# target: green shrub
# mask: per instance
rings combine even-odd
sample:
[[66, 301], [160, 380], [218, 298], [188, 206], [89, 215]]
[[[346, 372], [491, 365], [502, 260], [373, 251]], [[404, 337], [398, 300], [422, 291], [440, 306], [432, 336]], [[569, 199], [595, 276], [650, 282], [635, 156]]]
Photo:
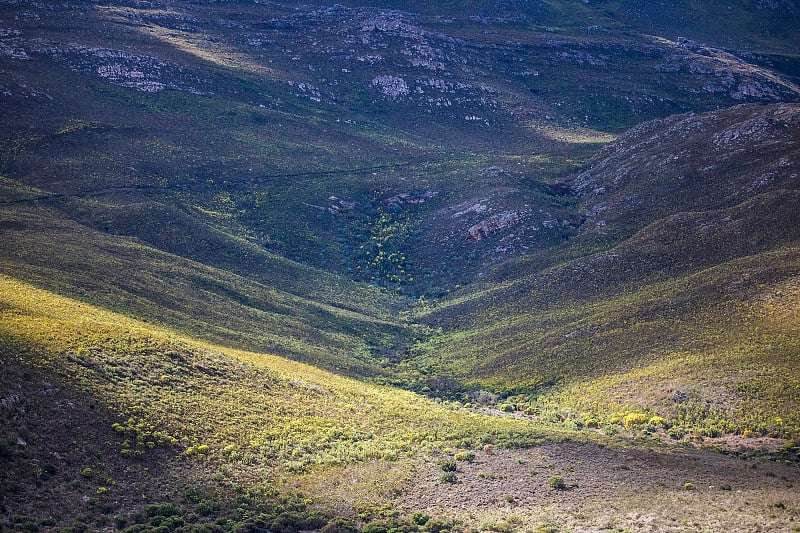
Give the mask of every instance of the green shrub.
[[351, 520], [343, 517], [336, 517], [323, 526], [319, 533], [357, 533], [358, 530]]
[[127, 525], [127, 517], [123, 515], [115, 515], [113, 521], [114, 519], [114, 524], [116, 528], [121, 530], [122, 529]]
[[387, 525], [382, 522], [373, 522], [365, 525], [362, 530], [362, 533], [387, 533], [388, 529]]
[[564, 490], [567, 488], [566, 483], [562, 476], [553, 476], [548, 480], [548, 484], [551, 489], [556, 490]]
[[695, 490], [695, 486], [694, 483], [690, 482], [686, 482], [683, 487], [686, 490]]
[[452, 460], [442, 460], [438, 463], [442, 471], [447, 472], [456, 472], [457, 468], [456, 462]]
[[458, 531], [457, 523], [452, 519], [441, 517], [436, 517], [428, 521], [425, 526], [425, 530], [431, 533], [442, 533]]
[[444, 483], [448, 483], [452, 484], [457, 483], [458, 479], [456, 473], [453, 471], [445, 471], [440, 477], [440, 481]]
[[415, 524], [420, 526], [424, 526], [431, 518], [430, 516], [422, 512], [416, 512], [411, 515], [411, 521]]
[[679, 440], [685, 437], [686, 433], [685, 429], [681, 427], [673, 426], [667, 430], [667, 433], [672, 439]]
[[475, 452], [469, 451], [460, 451], [453, 456], [456, 461], [462, 461], [471, 462], [475, 460], [476, 456]]
[[4, 439], [0, 439], [0, 459], [9, 458], [13, 455], [14, 451], [12, 446], [9, 441]]
[[508, 403], [504, 403], [500, 405], [499, 406], [499, 410], [503, 412], [510, 412], [508, 413], [515, 411], [515, 406], [512, 404]]
[[147, 517], [153, 517], [157, 516], [166, 517], [175, 516], [180, 514], [178, 507], [174, 503], [168, 502], [160, 503], [147, 505], [145, 508], [145, 513]]

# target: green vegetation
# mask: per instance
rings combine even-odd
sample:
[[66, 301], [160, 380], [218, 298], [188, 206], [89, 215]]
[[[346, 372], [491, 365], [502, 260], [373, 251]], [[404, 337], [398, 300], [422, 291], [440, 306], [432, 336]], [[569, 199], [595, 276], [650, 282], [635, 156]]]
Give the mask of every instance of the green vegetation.
[[551, 489], [556, 490], [567, 490], [567, 485], [562, 476], [552, 476], [548, 481], [548, 485]]
[[[113, 0], [98, 5], [12, 2], [0, 6], [0, 97], [5, 111], [0, 131], [0, 530], [201, 532], [447, 533], [558, 531], [562, 517], [549, 508], [521, 520], [506, 511], [542, 495], [561, 502], [579, 493], [560, 476], [534, 477], [554, 462], [523, 454], [546, 443], [631, 449], [620, 470], [641, 451], [663, 446], [686, 453], [702, 444], [754, 454], [792, 465], [800, 452], [800, 223], [797, 179], [799, 106], [800, 86], [797, 7], [788, 2], [581, 2], [552, 0], [530, 3], [320, 2], [119, 4]], [[522, 469], [532, 491], [506, 490], [479, 504], [457, 498], [510, 482], [528, 462], [539, 470]], [[432, 512], [429, 494], [403, 500], [410, 487], [438, 495], [451, 516]], [[771, 494], [769, 513], [795, 513], [790, 500]], [[617, 529], [612, 520], [586, 528]], [[668, 490], [682, 491], [679, 476]]]

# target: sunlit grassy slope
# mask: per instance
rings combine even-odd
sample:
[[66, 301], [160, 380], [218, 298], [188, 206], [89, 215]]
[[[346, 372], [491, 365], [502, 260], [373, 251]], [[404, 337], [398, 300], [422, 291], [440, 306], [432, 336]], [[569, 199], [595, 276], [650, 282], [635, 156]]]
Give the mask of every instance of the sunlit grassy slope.
[[158, 327], [48, 292], [6, 276], [0, 277], [0, 303], [3, 364], [13, 368], [28, 367], [47, 371], [58, 381], [58, 385], [90, 396], [101, 407], [115, 414], [120, 425], [114, 428], [127, 438], [118, 453], [135, 458], [156, 446], [172, 447], [175, 454], [199, 454], [223, 460], [233, 453], [244, 465], [301, 471], [315, 465], [338, 465], [369, 459], [392, 459], [428, 446], [471, 446], [481, 442], [535, 441], [543, 436], [540, 429], [526, 422], [480, 416], [446, 407], [409, 392], [368, 384], [270, 354], [237, 350], [194, 340], [172, 330]]
[[[582, 233], [558, 251], [563, 262], [543, 269], [538, 259], [507, 264], [492, 281], [420, 311], [420, 321], [443, 332], [418, 348], [416, 363], [423, 374], [448, 375], [473, 389], [488, 385], [514, 396], [523, 409], [530, 405], [558, 405], [588, 416], [610, 419], [627, 410], [647, 410], [672, 420], [675, 424], [711, 434], [750, 431], [786, 436], [797, 435], [800, 376], [798, 334], [800, 311], [796, 288], [800, 266], [797, 201], [796, 142], [799, 123], [797, 106], [743, 107], [707, 115], [679, 118], [638, 128], [598, 155], [574, 184], [587, 214]], [[442, 380], [438, 387], [458, 393], [452, 381]]]
[[297, 264], [242, 243], [263, 273], [262, 280], [255, 280], [153, 249], [134, 239], [111, 236], [80, 225], [66, 218], [60, 208], [36, 207], [24, 202], [3, 209], [3, 256], [0, 267], [4, 273], [26, 279], [42, 287], [77, 296], [86, 301], [127, 315], [141, 318], [219, 343], [275, 352], [340, 372], [363, 376], [378, 375], [383, 358], [403, 342], [406, 327], [392, 317], [401, 307], [399, 299], [366, 285], [359, 285], [317, 270]]
[[[512, 446], [529, 445], [566, 436], [565, 431], [523, 421], [479, 415], [405, 391], [372, 385], [267, 353], [237, 350], [190, 338], [184, 333], [147, 323], [49, 292], [2, 274], [0, 278], [0, 388], [3, 392], [0, 414], [0, 480], [3, 510], [13, 509], [3, 524], [17, 530], [31, 525], [100, 528], [142, 523], [155, 527], [153, 517], [181, 517], [171, 528], [197, 523], [216, 532], [267, 524], [286, 531], [320, 528], [333, 516], [326, 509], [337, 508], [349, 516], [355, 510], [318, 493], [293, 497], [294, 477], [311, 473], [315, 484], [336, 476], [339, 468], [355, 463], [370, 464], [364, 486], [351, 486], [349, 498], [367, 506], [367, 521], [376, 500], [395, 483], [401, 483], [417, 453], [449, 448], [476, 448], [486, 443]], [[314, 499], [320, 499], [322, 507], [308, 508]]]
[[[291, 466], [300, 469], [309, 464], [341, 464], [368, 458], [392, 458], [426, 443], [474, 442], [482, 436], [519, 431], [534, 438], [540, 434], [527, 423], [482, 417], [443, 407], [409, 392], [371, 385], [270, 354], [236, 350], [193, 340], [173, 331], [153, 326], [83, 303], [64, 298], [4, 276], [1, 287], [3, 352], [5, 361], [50, 369], [68, 385], [89, 394], [120, 417], [121, 424], [131, 416], [133, 423], [155, 428], [188, 444], [172, 443], [181, 446], [206, 444], [211, 455], [220, 455], [228, 444], [259, 462], [279, 467], [282, 461], [295, 461]], [[135, 438], [129, 443], [132, 451], [146, 451], [146, 442]]]

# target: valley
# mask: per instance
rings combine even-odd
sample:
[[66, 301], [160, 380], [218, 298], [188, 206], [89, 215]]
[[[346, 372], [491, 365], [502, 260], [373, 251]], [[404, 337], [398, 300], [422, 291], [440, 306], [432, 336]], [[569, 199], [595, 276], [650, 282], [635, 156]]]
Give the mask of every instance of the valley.
[[175, 0], [7, 1], [0, 3], [0, 527], [10, 531], [264, 531], [387, 532], [792, 531], [799, 529], [800, 435], [800, 70], [797, 4], [780, 0], [694, 3], [541, 0], [534, 2], [186, 2]]

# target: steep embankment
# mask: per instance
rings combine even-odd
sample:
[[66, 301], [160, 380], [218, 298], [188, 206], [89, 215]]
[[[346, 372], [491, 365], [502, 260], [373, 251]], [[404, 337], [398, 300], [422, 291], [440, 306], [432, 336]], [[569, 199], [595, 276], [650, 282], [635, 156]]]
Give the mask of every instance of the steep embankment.
[[598, 154], [572, 185], [587, 217], [578, 236], [561, 249], [563, 264], [541, 269], [541, 260], [519, 261], [499, 270], [494, 281], [421, 312], [421, 321], [444, 332], [419, 347], [413, 363], [425, 373], [449, 375], [473, 389], [485, 387], [526, 393], [515, 398], [519, 407], [553, 405], [574, 410], [577, 417], [607, 420], [636, 409], [659, 414], [676, 425], [676, 434], [695, 428], [709, 434], [748, 430], [785, 436], [798, 434], [800, 306], [798, 288], [800, 269], [800, 178], [800, 108], [792, 104], [762, 107], [744, 106], [702, 115], [680, 116], [639, 126]]

